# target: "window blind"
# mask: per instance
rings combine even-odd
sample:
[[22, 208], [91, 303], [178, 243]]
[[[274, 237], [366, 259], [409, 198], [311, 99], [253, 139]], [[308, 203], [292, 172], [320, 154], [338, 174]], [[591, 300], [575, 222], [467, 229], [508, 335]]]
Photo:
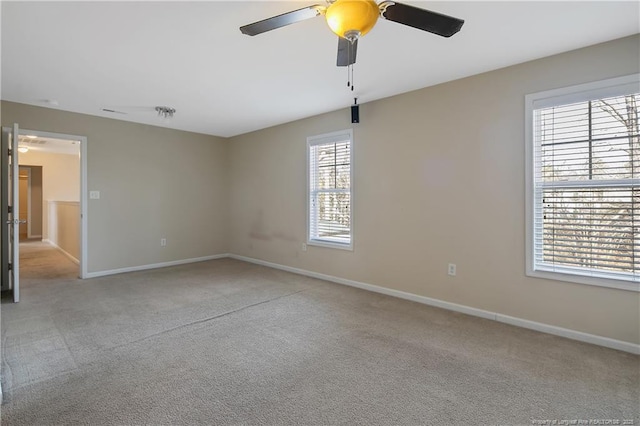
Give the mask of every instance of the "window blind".
[[352, 231], [351, 222], [351, 133], [344, 133], [326, 137], [310, 138], [309, 143], [309, 241], [322, 242], [348, 246], [351, 244]]
[[534, 174], [534, 269], [539, 270], [635, 281], [640, 281], [640, 181], [638, 174], [640, 170], [640, 124], [638, 120], [640, 113], [640, 93], [632, 93], [619, 96], [544, 107], [533, 110]]

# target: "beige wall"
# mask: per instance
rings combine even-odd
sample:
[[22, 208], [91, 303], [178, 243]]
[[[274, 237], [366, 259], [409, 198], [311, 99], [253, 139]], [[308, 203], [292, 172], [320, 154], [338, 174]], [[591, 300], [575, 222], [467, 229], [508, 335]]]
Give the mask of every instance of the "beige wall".
[[[529, 93], [639, 72], [640, 36], [634, 36], [361, 105], [360, 112], [361, 124], [351, 125], [349, 108], [233, 138], [230, 147], [231, 229], [230, 252], [285, 265], [354, 280], [556, 326], [640, 344], [640, 293], [525, 277], [524, 96]], [[354, 251], [348, 251], [309, 246], [307, 252], [302, 252], [306, 226], [306, 137], [354, 127]], [[457, 263], [457, 277], [447, 276], [447, 263]]]
[[[24, 129], [87, 136], [88, 189], [101, 191], [100, 200], [88, 200], [88, 272], [96, 272], [213, 255], [225, 253], [227, 248], [227, 145], [224, 139], [204, 135], [14, 103], [4, 101], [2, 105], [2, 123], [6, 126], [16, 122]], [[160, 238], [167, 238], [167, 247], [160, 247]]]
[[48, 204], [48, 230], [49, 228], [48, 238], [51, 242], [64, 251], [70, 256], [77, 261], [80, 259], [80, 203], [71, 201], [49, 201]]
[[43, 200], [42, 225], [42, 239], [49, 239], [48, 222], [49, 211], [48, 206], [49, 201], [80, 201], [80, 160], [78, 155], [52, 153], [30, 150], [29, 152], [19, 154], [19, 161], [21, 166], [42, 166], [42, 194]]

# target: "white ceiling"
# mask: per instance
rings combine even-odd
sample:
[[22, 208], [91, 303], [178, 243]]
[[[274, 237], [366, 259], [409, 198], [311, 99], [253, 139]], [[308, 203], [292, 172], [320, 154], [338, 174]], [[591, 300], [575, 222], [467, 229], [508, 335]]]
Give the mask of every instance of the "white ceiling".
[[[322, 1], [312, 0], [305, 2], [53, 2], [2, 2], [2, 99], [17, 102], [227, 137], [334, 110], [349, 107], [355, 94], [362, 103], [640, 32], [640, 1], [500, 2], [463, 1], [406, 3], [465, 19], [461, 32], [447, 39], [381, 19], [373, 30], [359, 42], [353, 94], [346, 88], [347, 69], [335, 67], [337, 40], [320, 17], [253, 37], [240, 34], [239, 26]], [[178, 111], [173, 119], [163, 120], [153, 111], [156, 105], [172, 106]], [[124, 111], [127, 115], [102, 112], [103, 107]]]
[[46, 137], [32, 137], [33, 135], [23, 136], [21, 135], [19, 139], [19, 147], [28, 148], [29, 151], [45, 153], [65, 154], [80, 155], [80, 141], [76, 141]]

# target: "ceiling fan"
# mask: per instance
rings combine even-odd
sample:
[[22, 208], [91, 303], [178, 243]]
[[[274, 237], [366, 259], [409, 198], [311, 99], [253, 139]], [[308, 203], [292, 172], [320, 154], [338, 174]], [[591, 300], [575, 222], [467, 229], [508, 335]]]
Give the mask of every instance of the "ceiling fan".
[[240, 27], [240, 31], [244, 34], [252, 36], [322, 15], [324, 16], [330, 29], [339, 36], [338, 45], [337, 66], [350, 66], [356, 62], [357, 43], [359, 38], [367, 34], [376, 24], [378, 17], [446, 37], [450, 37], [459, 31], [464, 23], [464, 20], [420, 8], [391, 1], [383, 1], [378, 4], [373, 0], [329, 0], [327, 5], [314, 5], [282, 14]]
[[110, 107], [102, 107], [101, 110], [108, 113], [126, 115], [130, 113], [143, 113], [155, 111], [160, 118], [164, 119], [168, 119], [173, 118], [174, 114], [176, 113], [176, 109], [168, 106], [152, 106], [138, 107], [128, 106], [114, 107], [108, 106]]

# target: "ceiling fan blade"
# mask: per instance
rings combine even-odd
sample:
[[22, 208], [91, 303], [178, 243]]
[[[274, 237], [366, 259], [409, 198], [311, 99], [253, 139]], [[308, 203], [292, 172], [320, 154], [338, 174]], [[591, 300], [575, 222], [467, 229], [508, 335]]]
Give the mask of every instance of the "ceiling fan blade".
[[464, 23], [464, 20], [435, 12], [391, 1], [385, 1], [379, 5], [381, 12], [381, 16], [386, 19], [392, 21], [436, 34], [445, 37], [450, 37], [459, 31]]
[[357, 39], [352, 43], [348, 40], [342, 37], [338, 37], [339, 42], [338, 43], [337, 62], [337, 66], [347, 66], [356, 63], [357, 45], [358, 41]]
[[325, 8], [320, 5], [313, 5], [308, 7], [289, 12], [263, 20], [240, 27], [240, 31], [244, 34], [252, 36], [305, 20], [313, 18], [321, 14]]
[[117, 110], [108, 108], [102, 108], [101, 110], [105, 112], [113, 113], [117, 114], [121, 114], [125, 115], [128, 113], [121, 111]]

